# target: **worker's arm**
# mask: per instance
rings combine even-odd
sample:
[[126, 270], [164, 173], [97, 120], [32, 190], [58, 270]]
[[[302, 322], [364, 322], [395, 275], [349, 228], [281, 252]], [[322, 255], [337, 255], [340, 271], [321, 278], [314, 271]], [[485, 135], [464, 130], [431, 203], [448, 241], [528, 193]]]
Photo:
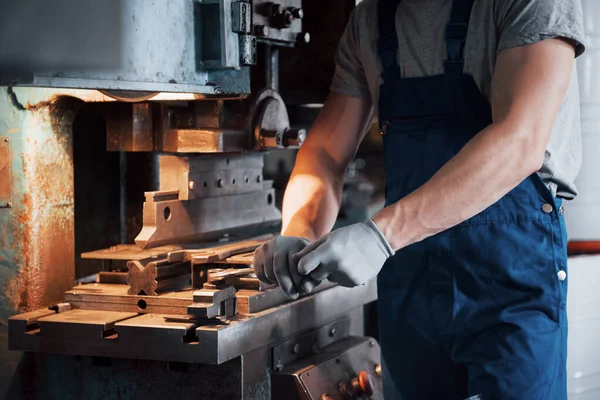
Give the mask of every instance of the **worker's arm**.
[[421, 187], [405, 198], [378, 213], [373, 219], [395, 250], [426, 238], [460, 223], [482, 211], [501, 198], [526, 178], [541, 168], [545, 153], [559, 109], [569, 84], [574, 63], [574, 45], [563, 39], [549, 39], [534, 44], [505, 50], [498, 55], [492, 83], [492, 101], [493, 123], [468, 142], [462, 150]]
[[569, 84], [574, 63], [574, 45], [562, 39], [548, 39], [537, 43], [505, 50], [498, 55], [492, 85], [493, 123], [470, 140], [458, 154], [445, 165], [425, 184], [406, 197], [382, 210], [373, 217], [374, 224], [368, 221], [335, 231], [307, 246], [299, 255], [298, 271], [316, 280], [328, 278], [348, 287], [366, 282], [378, 273], [386, 259], [397, 250], [454, 226], [484, 210], [505, 195], [527, 177], [541, 168], [546, 148], [561, 104]]
[[[324, 107], [309, 133], [298, 154], [293, 172], [284, 196], [282, 235], [270, 240], [256, 250], [253, 263], [258, 278], [269, 283], [277, 283], [289, 298], [297, 298], [299, 294], [299, 284], [303, 282], [303, 276], [299, 274], [296, 263], [292, 261], [292, 256], [303, 249], [309, 242], [318, 238], [331, 230], [338, 214], [342, 196], [343, 182], [347, 166], [354, 156], [372, 120], [373, 110], [369, 100], [331, 93], [326, 102]], [[307, 284], [312, 286], [317, 283], [309, 280]]]
[[344, 177], [349, 163], [353, 158], [372, 121], [373, 109], [369, 100], [331, 93], [325, 104], [323, 109], [299, 151], [292, 174], [285, 192], [283, 208], [282, 234], [286, 236], [299, 236], [315, 240], [331, 230], [337, 217], [341, 202]]

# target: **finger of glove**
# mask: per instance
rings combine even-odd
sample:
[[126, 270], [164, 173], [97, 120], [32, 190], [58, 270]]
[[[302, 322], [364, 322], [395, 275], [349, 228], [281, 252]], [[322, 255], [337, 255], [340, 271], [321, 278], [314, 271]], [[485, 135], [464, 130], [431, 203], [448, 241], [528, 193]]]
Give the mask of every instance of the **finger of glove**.
[[323, 237], [315, 242], [309, 243], [302, 249], [294, 254], [293, 255], [293, 260], [297, 263], [305, 256], [315, 250], [324, 243], [325, 243], [325, 237]]
[[358, 285], [352, 281], [347, 275], [336, 271], [337, 272], [332, 272], [327, 278], [330, 282], [339, 284], [340, 286], [347, 287], [354, 287]]
[[298, 259], [294, 258], [295, 254], [290, 254], [288, 258], [288, 263], [289, 271], [293, 284], [298, 291], [302, 283], [305, 278], [305, 276], [301, 274], [298, 270]]
[[326, 257], [327, 253], [326, 246], [318, 244], [316, 242], [309, 245], [303, 250], [295, 255], [297, 257], [299, 256], [298, 266], [298, 270], [300, 274], [305, 275], [309, 275], [321, 264], [322, 260]]
[[274, 268], [274, 261], [273, 259], [274, 253], [275, 252], [273, 250], [265, 252], [263, 266], [264, 264], [264, 273], [268, 281], [272, 283], [276, 283], [277, 281], [273, 268]]
[[300, 283], [299, 288], [300, 294], [304, 295], [305, 294], [310, 293], [314, 288], [318, 286], [321, 282], [313, 279], [312, 277], [308, 276], [304, 276], [303, 281]]
[[266, 249], [264, 244], [258, 248], [257, 248], [254, 254], [253, 265], [257, 278], [263, 282], [270, 284], [274, 283], [266, 277], [265, 272], [265, 253]]
[[283, 252], [276, 252], [273, 258], [273, 270], [279, 286], [286, 296], [290, 299], [294, 300], [299, 296], [298, 292], [293, 282], [292, 278], [290, 274], [289, 263], [289, 257], [287, 253]]
[[325, 264], [321, 264], [311, 272], [310, 273], [310, 277], [314, 280], [320, 282], [326, 279], [330, 276], [331, 272], [329, 266]]

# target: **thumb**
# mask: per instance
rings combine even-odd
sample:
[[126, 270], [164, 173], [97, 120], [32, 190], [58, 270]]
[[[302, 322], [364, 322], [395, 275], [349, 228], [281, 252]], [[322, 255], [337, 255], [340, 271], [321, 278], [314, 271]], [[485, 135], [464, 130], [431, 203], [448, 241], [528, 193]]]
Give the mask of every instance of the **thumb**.
[[298, 262], [298, 272], [303, 275], [308, 275], [316, 269], [321, 263], [323, 250], [322, 247], [317, 247], [308, 251], [304, 251], [306, 254], [302, 256]]

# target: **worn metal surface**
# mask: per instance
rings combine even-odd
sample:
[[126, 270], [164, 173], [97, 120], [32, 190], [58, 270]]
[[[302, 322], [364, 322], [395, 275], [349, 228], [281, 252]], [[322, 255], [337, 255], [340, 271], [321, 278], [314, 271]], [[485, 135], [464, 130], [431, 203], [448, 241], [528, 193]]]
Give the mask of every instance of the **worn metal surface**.
[[61, 301], [65, 290], [72, 286], [74, 281], [73, 218], [73, 175], [71, 129], [72, 121], [81, 104], [77, 99], [61, 97], [61, 92], [36, 89], [24, 89], [18, 95], [8, 88], [0, 87], [0, 135], [9, 138], [11, 147], [11, 208], [0, 208], [0, 362], [3, 366], [4, 373], [0, 375], [0, 398], [13, 376], [13, 372], [17, 366], [20, 354], [6, 352], [7, 320], [10, 315], [43, 307]]
[[[97, 310], [123, 311], [145, 313], [156, 313], [180, 315], [186, 315], [188, 306], [193, 302], [193, 289], [161, 293], [159, 296], [145, 295], [128, 295], [129, 285], [118, 284], [93, 283], [76, 286], [65, 293], [65, 301], [80, 309]], [[240, 287], [236, 294], [237, 312], [243, 315], [254, 314], [290, 302], [278, 287], [259, 288], [249, 283], [239, 282], [242, 278], [237, 278], [226, 282]], [[312, 291], [315, 293], [335, 286], [328, 282], [323, 282]], [[252, 278], [252, 283], [256, 284], [256, 278]]]
[[[0, 77], [4, 82], [16, 81], [26, 85], [46, 87], [93, 88], [119, 90], [134, 90], [164, 92], [181, 92], [211, 95], [236, 95], [250, 92], [249, 68], [240, 66], [238, 34], [232, 31], [231, 0], [202, 3], [189, 0], [181, 0], [166, 2], [148, 2], [144, 0], [118, 1], [119, 9], [113, 20], [103, 21], [104, 25], [120, 32], [118, 41], [111, 42], [111, 48], [120, 56], [111, 58], [112, 65], [109, 69], [87, 65], [82, 68], [50, 68], [46, 65], [30, 64], [31, 76], [11, 76], [7, 70]], [[57, 2], [54, 9], [46, 17], [49, 23], [55, 15], [69, 14], [70, 2]], [[84, 53], [90, 50], [75, 47], [71, 51]], [[77, 59], [72, 53], [70, 59]], [[16, 40], [9, 36], [6, 40]], [[61, 7], [67, 8], [61, 12]]]
[[165, 257], [164, 259], [149, 262], [145, 265], [139, 261], [130, 261], [126, 264], [128, 269], [127, 276], [127, 281], [129, 288], [127, 293], [130, 295], [140, 295], [156, 296], [161, 292], [179, 290], [190, 286], [191, 282], [191, 264], [186, 262], [176, 263], [169, 263]]
[[107, 151], [127, 151], [131, 152], [154, 151], [154, 137], [153, 122], [150, 103], [134, 103], [132, 104], [122, 104], [116, 105], [110, 109], [107, 116], [106, 127], [107, 132], [106, 137], [107, 142], [106, 147]]
[[226, 233], [234, 233], [251, 228], [266, 228], [275, 226], [280, 222], [281, 214], [274, 204], [274, 189], [268, 189], [254, 192], [235, 195], [197, 199], [185, 201], [177, 201], [178, 191], [162, 192], [152, 192], [146, 193], [146, 201], [144, 205], [143, 227], [135, 242], [142, 249], [173, 243], [182, 243], [217, 238]]
[[[333, 400], [344, 400], [348, 398], [367, 398], [377, 400], [383, 399], [382, 381], [376, 367], [380, 364], [380, 349], [378, 343], [371, 338], [359, 337], [349, 337], [349, 338], [338, 341], [323, 349], [317, 354], [302, 359], [277, 372], [272, 375], [273, 399], [286, 398], [293, 400], [318, 400], [323, 399], [322, 394]], [[346, 397], [343, 393], [344, 389], [347, 393], [352, 391], [352, 396]], [[362, 376], [359, 382], [358, 376]]]
[[262, 173], [263, 167], [263, 154], [246, 154], [244, 155], [212, 156], [183, 156], [161, 155], [159, 160], [160, 166], [160, 190], [170, 190], [175, 189], [179, 190], [178, 199], [184, 200], [207, 197], [213, 197], [233, 194], [246, 193], [263, 189]]
[[[164, 337], [163, 328], [148, 323], [147, 318], [139, 319], [138, 313], [114, 312], [94, 310], [73, 310], [36, 319], [31, 313], [13, 316], [9, 321], [11, 348], [27, 351], [128, 358], [163, 360], [212, 364], [220, 364], [262, 347], [275, 345], [290, 336], [322, 326], [376, 299], [375, 282], [366, 285], [353, 288], [334, 287], [296, 301], [250, 315], [232, 317], [228, 325], [198, 326], [195, 330], [195, 338], [172, 340], [155, 347], [146, 345]], [[38, 326], [40, 333], [33, 335], [26, 332]], [[181, 324], [181, 322], [165, 322], [165, 324]]]
[[9, 208], [11, 205], [12, 181], [12, 160], [10, 148], [10, 138], [7, 136], [0, 136], [0, 208]]
[[[121, 359], [111, 359], [99, 357], [79, 357], [67, 355], [33, 354], [28, 352], [19, 365], [22, 378], [18, 381], [13, 381], [4, 398], [12, 400], [22, 399], [101, 400], [115, 400], [134, 399], [157, 400], [171, 399], [184, 400], [249, 400], [268, 399], [268, 397], [242, 397], [243, 390], [241, 358], [237, 358], [227, 363], [212, 366], [193, 364], [170, 363], [162, 361], [156, 361]], [[158, 340], [153, 346], [161, 347]]]
[[235, 315], [235, 297], [236, 290], [232, 285], [217, 289], [205, 289], [193, 292], [193, 303], [187, 307], [187, 311], [191, 318], [210, 319], [218, 317], [222, 317], [229, 318]]
[[272, 367], [273, 371], [280, 371], [286, 366], [301, 358], [317, 353], [322, 349], [337, 341], [350, 335], [350, 326], [351, 318], [361, 317], [355, 313], [351, 313], [351, 315], [347, 315], [336, 321], [332, 322], [312, 331], [299, 335], [280, 344], [272, 348]]

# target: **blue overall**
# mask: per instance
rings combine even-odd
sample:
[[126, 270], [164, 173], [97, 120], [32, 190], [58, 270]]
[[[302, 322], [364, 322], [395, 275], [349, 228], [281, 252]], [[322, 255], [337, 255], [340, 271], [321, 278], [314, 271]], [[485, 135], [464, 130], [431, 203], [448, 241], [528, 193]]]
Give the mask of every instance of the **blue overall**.
[[[497, 202], [479, 214], [448, 230], [400, 250], [385, 265], [378, 277], [380, 338], [382, 350], [385, 399], [425, 400], [430, 399], [518, 399], [537, 400], [566, 399], [566, 343], [567, 335], [566, 302], [567, 282], [564, 278], [567, 271], [566, 235], [560, 199], [554, 197], [537, 174], [533, 174]], [[384, 144], [387, 178], [387, 205], [398, 201], [426, 182], [475, 135], [492, 122], [490, 104], [477, 87], [472, 77], [463, 73], [463, 52], [473, 0], [454, 0], [446, 35], [448, 57], [443, 75], [403, 79], [397, 59], [398, 47], [394, 18], [399, 0], [380, 0], [378, 6], [379, 33], [378, 50], [383, 67], [379, 104], [379, 118]]]

